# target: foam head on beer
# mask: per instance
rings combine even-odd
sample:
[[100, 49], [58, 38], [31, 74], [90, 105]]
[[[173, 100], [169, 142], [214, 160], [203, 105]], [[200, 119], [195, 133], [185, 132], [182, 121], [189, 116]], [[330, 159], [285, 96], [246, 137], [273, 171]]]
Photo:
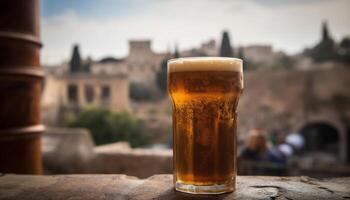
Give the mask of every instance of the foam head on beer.
[[243, 79], [242, 60], [233, 58], [213, 57], [205, 57], [203, 58], [179, 58], [168, 61], [168, 91], [171, 98], [173, 109], [173, 138], [174, 172], [175, 188], [180, 191], [192, 193], [220, 193], [234, 191], [236, 172], [236, 127], [237, 117], [236, 110], [239, 98], [243, 89]]
[[232, 71], [241, 72], [243, 71], [242, 64], [242, 60], [240, 59], [235, 58], [219, 57], [204, 57], [202, 58], [198, 57], [195, 57], [191, 58], [183, 58], [173, 59], [169, 60], [168, 65], [169, 66], [168, 71], [171, 72], [192, 71]]

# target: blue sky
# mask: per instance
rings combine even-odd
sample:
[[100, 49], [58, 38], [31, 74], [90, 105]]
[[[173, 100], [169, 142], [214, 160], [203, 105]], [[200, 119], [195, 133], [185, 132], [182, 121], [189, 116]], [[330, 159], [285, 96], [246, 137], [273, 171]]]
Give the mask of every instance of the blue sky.
[[86, 0], [42, 0], [42, 17], [50, 17], [60, 15], [68, 11], [75, 11], [80, 17], [84, 18], [105, 19], [103, 18], [121, 17], [126, 16], [134, 13], [142, 9], [142, 5], [147, 5], [147, 0]]
[[42, 0], [41, 12], [42, 18], [42, 39], [44, 43], [42, 58], [43, 64], [52, 64], [59, 63], [69, 58], [72, 44], [76, 43], [80, 44], [83, 56], [91, 56], [96, 59], [108, 56], [122, 57], [128, 54], [127, 42], [131, 39], [151, 39], [153, 49], [158, 52], [173, 48], [175, 42], [179, 44], [180, 49], [186, 49], [197, 46], [210, 39], [220, 40], [221, 33], [224, 29], [229, 31], [234, 46], [256, 44], [272, 44], [275, 50], [281, 50], [291, 53], [297, 53], [307, 46], [314, 45], [319, 38], [321, 21], [327, 19], [331, 29], [331, 33], [337, 40], [350, 33], [350, 11], [350, 1], [346, 0], [247, 0], [243, 1], [237, 0]]
[[[157, 2], [150, 0], [88, 0], [42, 0], [42, 17], [48, 17], [62, 14], [68, 10], [75, 10], [80, 16], [85, 17], [101, 18], [106, 17], [117, 17], [126, 15], [131, 14], [130, 11], [134, 13], [136, 10], [140, 10], [148, 5]], [[271, 7], [291, 5], [300, 4], [306, 4], [317, 3], [325, 0], [255, 0], [256, 3], [265, 6]]]

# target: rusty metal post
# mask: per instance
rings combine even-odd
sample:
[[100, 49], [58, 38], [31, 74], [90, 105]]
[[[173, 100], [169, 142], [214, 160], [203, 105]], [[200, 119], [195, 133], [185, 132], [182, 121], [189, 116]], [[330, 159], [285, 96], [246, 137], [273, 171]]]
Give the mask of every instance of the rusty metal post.
[[7, 173], [34, 174], [41, 174], [41, 155], [40, 140], [44, 127], [41, 123], [40, 114], [40, 103], [42, 86], [43, 72], [40, 66], [40, 52], [41, 44], [39, 38], [39, 27], [40, 23], [39, 0], [1, 0], [0, 3], [0, 173]]

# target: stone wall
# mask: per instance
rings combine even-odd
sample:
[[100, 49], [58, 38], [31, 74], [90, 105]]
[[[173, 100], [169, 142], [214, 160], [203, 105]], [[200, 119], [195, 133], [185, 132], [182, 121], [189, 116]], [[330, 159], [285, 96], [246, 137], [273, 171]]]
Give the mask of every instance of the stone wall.
[[[60, 75], [48, 74], [45, 77], [45, 83], [42, 98], [42, 110], [44, 123], [48, 125], [56, 125], [63, 122], [73, 114], [80, 108], [91, 105], [105, 107], [115, 111], [130, 111], [129, 92], [129, 80], [126, 74], [116, 74], [112, 75], [102, 74], [81, 74], [64, 74]], [[76, 87], [76, 98], [73, 102], [69, 97], [69, 89], [70, 85]], [[103, 97], [103, 88], [107, 88], [109, 92], [107, 97]], [[87, 90], [88, 86], [91, 90], [92, 100], [89, 100]]]
[[46, 132], [42, 135], [42, 145], [43, 165], [44, 173], [84, 173], [90, 162], [94, 157], [94, 144], [92, 139], [88, 130], [84, 129], [74, 128], [75, 129], [67, 128], [47, 128]]
[[[67, 90], [69, 85], [76, 85], [78, 88], [78, 93], [77, 106], [82, 107], [91, 104], [105, 106], [115, 111], [129, 110], [129, 81], [127, 75], [121, 74], [110, 75], [104, 74], [106, 75], [101, 74], [97, 75], [89, 74], [66, 74], [65, 76], [59, 77], [63, 86], [64, 91], [62, 93], [63, 101], [61, 106], [68, 106], [72, 104], [68, 98], [68, 92]], [[110, 91], [110, 96], [108, 102], [104, 103], [101, 97], [102, 93], [102, 89], [103, 85], [109, 87]], [[91, 86], [93, 90], [93, 99], [90, 103], [87, 98], [86, 89], [87, 86]]]
[[143, 178], [159, 173], [172, 173], [172, 150], [132, 149], [126, 142], [122, 142], [99, 146], [95, 146], [89, 132], [85, 129], [49, 128], [43, 136], [42, 142], [43, 164], [44, 171], [46, 174], [91, 173], [100, 173], [104, 174], [113, 173], [120, 173]]
[[238, 108], [239, 118], [238, 127], [240, 140], [242, 140], [249, 129], [258, 128], [265, 130], [268, 132], [277, 131], [281, 134], [286, 134], [292, 132], [298, 132], [306, 125], [312, 123], [320, 122], [328, 124], [336, 128], [339, 133], [340, 138], [340, 149], [339, 156], [344, 162], [347, 156], [346, 153], [348, 137], [347, 132], [347, 127], [350, 121], [350, 92], [349, 88], [350, 82], [350, 68], [340, 68], [338, 69], [330, 69], [306, 71], [258, 71], [248, 72], [244, 74], [244, 90]]
[[[90, 163], [88, 171], [96, 173], [109, 173], [107, 174], [120, 173], [135, 176], [143, 178], [159, 173], [172, 173], [172, 150], [156, 149], [133, 149], [126, 143], [115, 143], [115, 144], [99, 146], [94, 148], [94, 152], [95, 156], [91, 163]], [[120, 145], [123, 147], [116, 147]]]

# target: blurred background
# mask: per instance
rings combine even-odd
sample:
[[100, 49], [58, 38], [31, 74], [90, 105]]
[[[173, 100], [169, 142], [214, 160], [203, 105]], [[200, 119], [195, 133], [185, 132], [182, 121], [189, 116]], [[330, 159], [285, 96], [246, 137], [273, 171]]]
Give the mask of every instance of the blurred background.
[[98, 0], [87, 1], [81, 0], [41, 0], [41, 37], [43, 44], [41, 55], [41, 63], [45, 72], [44, 86], [41, 101], [42, 119], [47, 128], [42, 140], [43, 168], [45, 174], [84, 173], [122, 173], [145, 178], [153, 174], [172, 173], [172, 154], [171, 107], [166, 90], [167, 60], [175, 57], [214, 56], [237, 57], [244, 60], [244, 92], [238, 105], [238, 175], [306, 175], [317, 177], [350, 176], [350, 168], [350, 2], [346, 0], [302, 0], [298, 1], [260, 0], [233, 1], [223, 0], [214, 1], [206, 0]]

